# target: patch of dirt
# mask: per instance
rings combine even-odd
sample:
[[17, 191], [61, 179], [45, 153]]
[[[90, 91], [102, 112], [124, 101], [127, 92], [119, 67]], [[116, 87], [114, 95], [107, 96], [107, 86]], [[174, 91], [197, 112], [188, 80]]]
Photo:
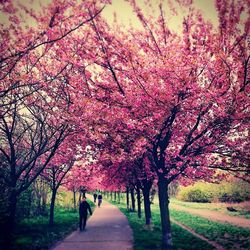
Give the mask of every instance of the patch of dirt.
[[204, 209], [199, 209], [189, 208], [174, 204], [171, 204], [170, 208], [172, 208], [176, 210], [184, 211], [195, 215], [201, 216], [210, 220], [224, 223], [228, 223], [233, 225], [250, 229], [250, 219], [239, 217], [227, 215], [220, 212], [213, 211]]

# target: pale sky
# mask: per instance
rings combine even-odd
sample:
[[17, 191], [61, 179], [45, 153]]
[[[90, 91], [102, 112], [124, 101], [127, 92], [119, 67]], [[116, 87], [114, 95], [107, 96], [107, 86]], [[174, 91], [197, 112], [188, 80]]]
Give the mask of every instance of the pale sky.
[[[102, 14], [108, 21], [108, 22], [112, 23], [114, 10], [117, 14], [117, 19], [127, 26], [130, 22], [131, 19], [133, 26], [138, 27], [140, 27], [139, 21], [135, 18], [134, 17], [132, 13], [132, 9], [129, 5], [125, 0], [113, 0], [113, 2], [111, 6], [110, 5], [106, 6]], [[213, 22], [212, 23], [216, 24], [218, 23], [216, 10], [215, 11], [214, 1], [212, 0], [194, 0], [194, 6], [202, 11], [204, 17], [209, 20]], [[168, 23], [169, 24], [171, 28], [178, 29], [178, 26], [182, 27], [182, 19], [179, 17], [175, 17], [170, 15], [170, 11], [167, 10], [168, 16], [169, 14], [168, 18], [171, 18]], [[145, 13], [150, 12], [145, 8], [144, 1], [145, 0], [136, 0], [136, 1], [139, 5], [145, 12]], [[157, 9], [158, 9], [158, 0], [151, 0], [152, 5]], [[173, 0], [173, 2], [175, 2], [177, 9], [182, 13], [184, 9], [179, 7], [179, 5]], [[167, 0], [163, 1], [167, 3]]]
[[[135, 27], [140, 27], [140, 23], [135, 17], [132, 12], [132, 8], [129, 5], [125, 0], [113, 0], [112, 5], [107, 5], [103, 10], [102, 14], [107, 20], [111, 25], [113, 18], [113, 13], [116, 12], [117, 14], [117, 20], [126, 26], [130, 23]], [[217, 24], [217, 15], [215, 9], [213, 0], [194, 0], [194, 6], [201, 10], [205, 18], [211, 20], [215, 24]], [[168, 10], [167, 11], [168, 15], [167, 18], [168, 23], [172, 29], [179, 29], [182, 25], [182, 19], [179, 17], [172, 16]], [[153, 15], [151, 9], [150, 11], [146, 9], [144, 4], [144, 0], [135, 0], [139, 5], [143, 9], [145, 13], [148, 13]], [[151, 0], [151, 3], [154, 8], [158, 10], [158, 4], [159, 0]], [[34, 0], [32, 5], [34, 9], [39, 9], [39, 0]], [[30, 1], [26, 0], [12, 0], [15, 2], [20, 2], [28, 6]], [[183, 12], [183, 8], [179, 7], [175, 0], [171, 1], [175, 3], [175, 7], [177, 7], [178, 11]], [[0, 15], [0, 22], [6, 22], [6, 17]], [[43, 0], [41, 4], [45, 4], [50, 2], [50, 0]], [[166, 0], [162, 2], [168, 2]]]

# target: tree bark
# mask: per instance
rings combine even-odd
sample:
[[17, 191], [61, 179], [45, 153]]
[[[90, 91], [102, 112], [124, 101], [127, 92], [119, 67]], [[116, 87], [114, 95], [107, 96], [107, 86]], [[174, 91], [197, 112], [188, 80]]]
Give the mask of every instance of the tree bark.
[[82, 198], [81, 194], [82, 195], [81, 191], [80, 190], [79, 193], [79, 198], [78, 203], [80, 203]]
[[1, 220], [3, 220], [3, 224], [4, 230], [2, 231], [1, 229], [1, 233], [3, 233], [3, 249], [10, 250], [12, 249], [12, 239], [13, 233], [15, 226], [15, 221], [17, 202], [17, 193], [13, 189], [10, 193], [8, 200], [7, 212], [6, 217]]
[[135, 212], [135, 201], [134, 188], [132, 188], [130, 189], [131, 199], [131, 208], [132, 212]]
[[126, 201], [127, 209], [129, 212], [129, 189], [130, 188], [126, 187]]
[[138, 185], [136, 187], [137, 201], [137, 205], [138, 209], [137, 214], [138, 214], [138, 218], [141, 218], [141, 198], [140, 189]]
[[151, 213], [150, 196], [150, 189], [152, 185], [152, 184], [150, 185], [144, 185], [143, 190], [144, 205], [145, 221], [146, 225], [150, 225], [151, 223]]
[[74, 206], [74, 210], [76, 210], [76, 191], [73, 191], [73, 200]]
[[51, 198], [50, 209], [49, 224], [49, 226], [53, 226], [54, 224], [54, 213], [55, 203], [57, 191], [57, 189], [53, 189], [55, 190], [52, 190], [52, 194]]
[[121, 196], [120, 198], [121, 195], [119, 190], [118, 192], [118, 204], [120, 204], [120, 200]]
[[168, 186], [168, 181], [163, 177], [159, 177], [158, 182], [158, 188], [159, 202], [161, 219], [162, 231], [162, 243], [163, 249], [168, 249], [166, 250], [172, 249], [173, 245], [172, 241], [171, 228], [170, 218], [169, 209], [169, 205]]

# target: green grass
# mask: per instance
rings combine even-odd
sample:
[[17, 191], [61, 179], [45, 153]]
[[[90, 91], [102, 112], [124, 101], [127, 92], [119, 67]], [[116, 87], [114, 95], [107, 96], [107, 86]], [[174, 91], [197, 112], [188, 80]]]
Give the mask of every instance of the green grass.
[[[233, 216], [237, 216], [250, 219], [250, 207], [249, 203], [245, 202], [239, 203], [231, 203], [233, 204], [225, 203], [206, 203], [190, 202], [186, 202], [178, 200], [174, 198], [171, 199], [170, 208], [171, 206], [171, 204], [189, 208], [197, 209], [201, 209], [215, 211], [219, 212]], [[237, 209], [239, 211], [235, 212], [232, 212], [228, 211], [226, 207], [229, 207], [227, 206], [231, 206]]]
[[[223, 246], [228, 250], [232, 249], [250, 249], [250, 230], [222, 223], [210, 221], [207, 219], [184, 212], [171, 209], [171, 218], [191, 228], [199, 234]], [[160, 212], [157, 204], [152, 205], [152, 217], [153, 229], [151, 230], [144, 226], [144, 218], [138, 220], [137, 214], [129, 212], [126, 209], [125, 203], [118, 204], [114, 202], [113, 203], [119, 207], [122, 212], [126, 215], [133, 230], [134, 236], [134, 244], [135, 250], [152, 249], [160, 249], [161, 243], [161, 235]], [[171, 222], [174, 249], [200, 250], [201, 249], [214, 249], [214, 247], [202, 240], [194, 236], [179, 226]], [[204, 204], [196, 204], [200, 206]]]
[[[78, 211], [60, 208], [56, 208], [55, 213], [55, 224], [52, 228], [48, 226], [48, 217], [41, 216], [34, 218], [25, 219], [18, 224], [17, 225], [14, 235], [14, 239], [13, 250], [28, 250], [47, 249], [58, 241], [62, 239], [67, 235], [73, 231], [78, 228], [78, 219], [79, 221]], [[93, 211], [95, 204], [91, 201], [87, 201], [90, 203], [92, 209]]]
[[[134, 250], [161, 250], [161, 230], [160, 217], [155, 215], [153, 210], [153, 216], [152, 222], [153, 226], [151, 229], [145, 227], [145, 222], [144, 218], [139, 219], [136, 213], [132, 213], [127, 211], [124, 203], [118, 204], [113, 202], [113, 204], [117, 205], [122, 212], [127, 216], [130, 225], [133, 230], [134, 242]], [[210, 250], [214, 249], [214, 247], [198, 238], [194, 236], [190, 233], [183, 229], [179, 226], [173, 223], [172, 224], [172, 233], [174, 248], [172, 249], [193, 250], [201, 249], [206, 250]]]
[[[174, 210], [172, 209], [170, 213], [172, 218], [184, 224], [193, 229], [197, 233], [202, 235], [211, 240], [215, 241], [227, 249], [250, 249], [250, 230], [238, 227], [225, 223], [214, 222], [204, 218], [197, 216], [181, 211]], [[156, 211], [155, 214], [159, 214]]]

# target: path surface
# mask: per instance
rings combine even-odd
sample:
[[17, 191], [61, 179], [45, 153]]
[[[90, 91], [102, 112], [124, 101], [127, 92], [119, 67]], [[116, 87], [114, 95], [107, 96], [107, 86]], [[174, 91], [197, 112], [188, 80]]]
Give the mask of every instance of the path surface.
[[133, 250], [133, 242], [132, 231], [129, 225], [126, 217], [122, 214], [118, 208], [105, 201], [104, 200], [100, 208], [96, 207], [94, 212], [92, 216], [88, 219], [87, 224], [85, 230], [81, 232], [78, 230], [74, 232], [54, 247], [52, 250], [105, 250]]
[[225, 222], [233, 225], [242, 227], [246, 228], [250, 228], [250, 219], [233, 216], [227, 215], [223, 213], [209, 210], [205, 209], [197, 209], [189, 208], [174, 204], [173, 205], [172, 203], [171, 208], [178, 210], [184, 211], [195, 215], [201, 216], [210, 220], [225, 223]]

